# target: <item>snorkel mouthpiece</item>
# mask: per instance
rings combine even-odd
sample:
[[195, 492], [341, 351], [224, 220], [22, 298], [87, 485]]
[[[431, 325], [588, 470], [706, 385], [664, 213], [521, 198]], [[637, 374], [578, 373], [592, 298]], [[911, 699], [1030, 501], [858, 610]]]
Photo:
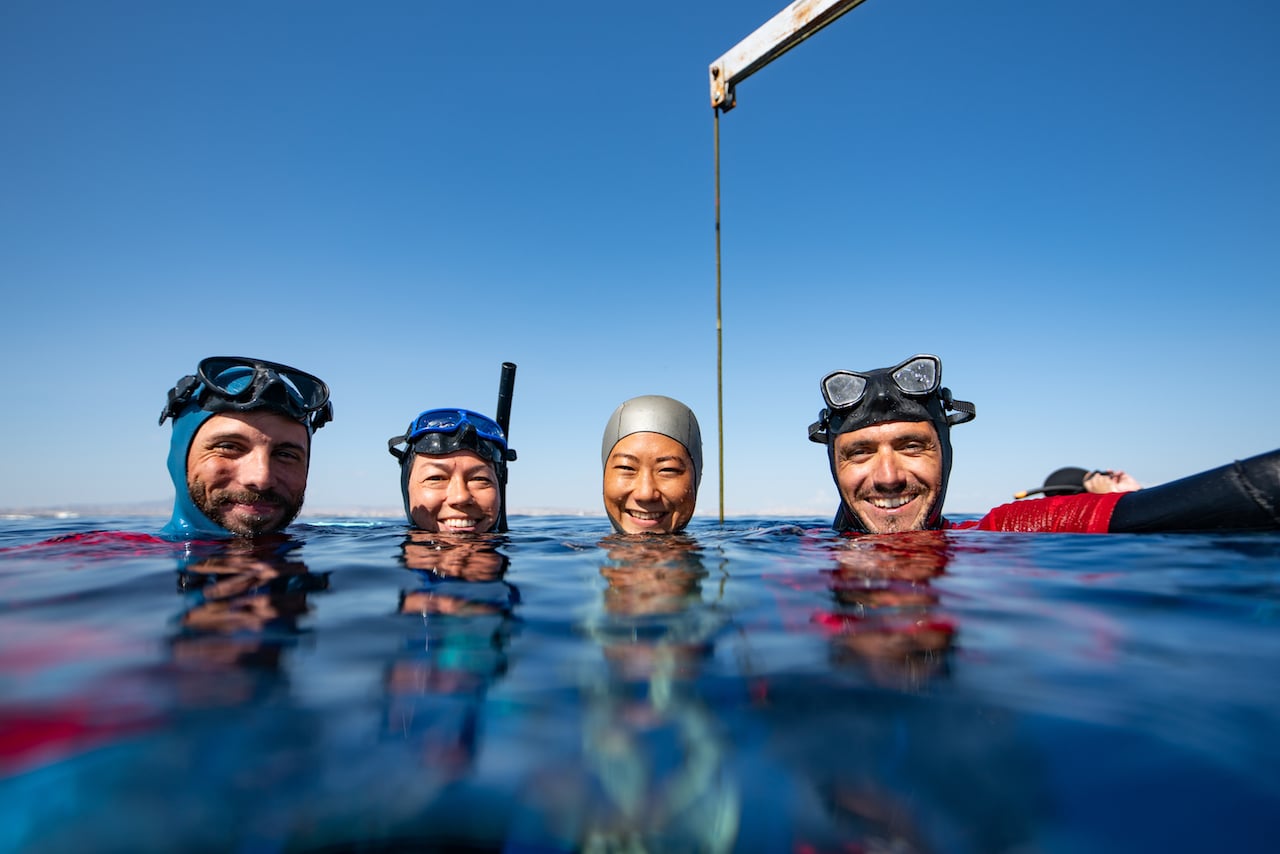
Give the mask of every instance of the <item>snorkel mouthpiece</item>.
[[[830, 471], [839, 491], [835, 454], [836, 438], [841, 435], [886, 422], [928, 422], [935, 428], [942, 454], [941, 486], [935, 502], [926, 519], [925, 528], [941, 528], [944, 522], [941, 514], [952, 464], [950, 426], [973, 420], [977, 412], [973, 404], [954, 399], [950, 390], [941, 386], [941, 361], [937, 356], [922, 354], [914, 356], [895, 366], [865, 372], [835, 371], [823, 378], [821, 388], [826, 405], [808, 431], [810, 441], [827, 445]], [[843, 496], [832, 526], [838, 531], [866, 531], [865, 524], [848, 508]]]

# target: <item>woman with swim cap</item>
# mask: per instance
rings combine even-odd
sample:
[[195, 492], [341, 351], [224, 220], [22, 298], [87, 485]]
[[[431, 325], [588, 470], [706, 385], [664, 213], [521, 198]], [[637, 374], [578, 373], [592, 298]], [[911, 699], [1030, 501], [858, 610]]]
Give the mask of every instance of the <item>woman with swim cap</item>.
[[656, 395], [647, 395], [628, 400], [615, 409], [606, 426], [602, 442], [603, 498], [606, 511], [615, 530], [621, 533], [644, 533], [667, 534], [682, 531], [693, 517], [702, 468], [702, 442], [697, 419], [688, 407], [672, 398]]
[[482, 533], [507, 530], [503, 504], [508, 462], [516, 459], [516, 453], [508, 448], [506, 434], [496, 421], [479, 413], [463, 409], [435, 409], [422, 412], [412, 421], [405, 433], [387, 440], [389, 451], [400, 461], [402, 497], [407, 518], [412, 525], [425, 531], [447, 533]]

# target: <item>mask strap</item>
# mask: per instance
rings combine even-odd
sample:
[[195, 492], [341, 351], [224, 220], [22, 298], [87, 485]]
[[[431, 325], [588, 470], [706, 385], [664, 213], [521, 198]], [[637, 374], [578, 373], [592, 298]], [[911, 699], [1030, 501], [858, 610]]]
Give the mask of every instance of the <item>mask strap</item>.
[[808, 437], [811, 442], [822, 444], [827, 444], [828, 440], [828, 434], [826, 429], [829, 425], [830, 412], [827, 408], [820, 411], [818, 420], [810, 425], [808, 429]]
[[943, 388], [939, 390], [939, 395], [946, 409], [955, 410], [946, 415], [947, 423], [952, 426], [972, 421], [976, 416], [976, 406], [972, 403], [954, 399], [949, 388]]
[[181, 412], [190, 402], [194, 392], [200, 385], [200, 380], [195, 375], [188, 375], [180, 379], [174, 387], [168, 391], [168, 401], [160, 416], [158, 424], [162, 425], [166, 419], [171, 417], [176, 420]]

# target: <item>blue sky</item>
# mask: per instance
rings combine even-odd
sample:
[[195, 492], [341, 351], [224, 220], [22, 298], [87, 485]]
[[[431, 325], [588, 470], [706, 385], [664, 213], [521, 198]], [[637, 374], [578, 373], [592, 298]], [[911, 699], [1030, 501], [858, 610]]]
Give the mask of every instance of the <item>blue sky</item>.
[[[316, 436], [308, 508], [398, 507], [397, 469], [384, 444], [424, 407], [458, 405], [493, 411], [500, 362], [516, 361], [511, 508], [599, 509], [599, 437], [611, 409], [634, 394], [665, 393], [691, 404], [703, 424], [707, 463], [699, 512], [717, 512], [713, 122], [706, 67], [786, 4], [782, 0], [616, 3], [83, 2], [11, 0], [0, 6], [0, 267], [7, 306], [0, 318], [0, 507], [168, 500], [167, 431], [155, 425], [167, 389], [205, 354], [258, 355], [315, 372], [332, 385], [337, 419]], [[1280, 446], [1274, 365], [1280, 278], [1280, 8], [1265, 2], [870, 0], [739, 87], [737, 108], [721, 117], [724, 313], [726, 509], [729, 514], [829, 514], [835, 503], [822, 449], [805, 439], [826, 371], [886, 366], [920, 351], [941, 355], [946, 385], [978, 406], [978, 420], [957, 429], [949, 511], [981, 512], [1063, 464], [1123, 468], [1150, 485]]]

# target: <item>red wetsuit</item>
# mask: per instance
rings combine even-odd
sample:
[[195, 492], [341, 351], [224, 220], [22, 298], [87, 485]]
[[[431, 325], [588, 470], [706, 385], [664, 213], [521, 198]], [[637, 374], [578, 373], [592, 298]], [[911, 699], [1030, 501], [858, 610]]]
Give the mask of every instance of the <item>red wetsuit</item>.
[[1085, 493], [1019, 501], [998, 506], [977, 521], [946, 523], [948, 529], [974, 529], [991, 531], [1085, 533], [1107, 533], [1113, 511], [1118, 501], [1129, 493], [1118, 492], [1101, 494]]

